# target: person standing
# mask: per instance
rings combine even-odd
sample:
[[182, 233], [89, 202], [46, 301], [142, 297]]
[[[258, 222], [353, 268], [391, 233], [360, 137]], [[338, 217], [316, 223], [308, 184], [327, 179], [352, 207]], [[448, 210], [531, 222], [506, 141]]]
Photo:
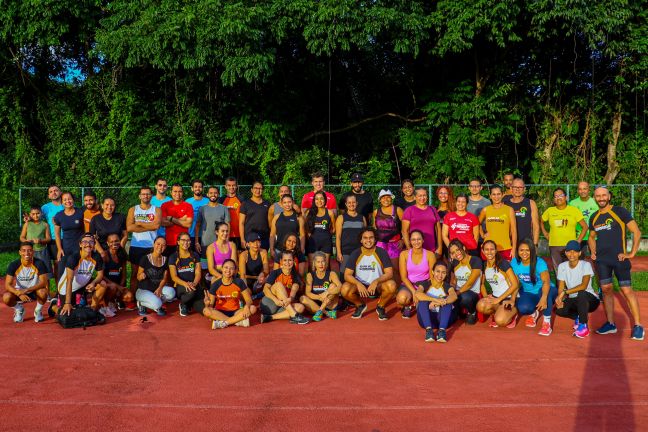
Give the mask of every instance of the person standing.
[[110, 197], [104, 197], [102, 204], [102, 212], [91, 220], [89, 232], [96, 237], [97, 242], [96, 249], [105, 262], [108, 260], [109, 253], [107, 239], [110, 234], [115, 234], [119, 235], [121, 247], [125, 247], [128, 240], [128, 234], [126, 224], [126, 219], [123, 214], [115, 212], [116, 206], [115, 200]]
[[193, 218], [191, 227], [189, 229], [189, 234], [191, 239], [191, 243], [190, 248], [193, 250], [199, 251], [195, 248], [195, 244], [198, 236], [196, 233], [196, 227], [198, 216], [199, 209], [209, 203], [209, 199], [203, 195], [204, 185], [202, 181], [198, 179], [192, 180], [192, 188], [193, 196], [189, 198], [185, 201], [191, 205], [193, 209]]
[[[151, 200], [151, 204], [156, 207], [161, 209], [162, 205], [166, 202], [171, 201], [170, 197], [165, 194], [168, 188], [168, 184], [165, 179], [159, 178], [157, 181], [155, 186], [156, 192], [155, 196], [153, 196]], [[157, 232], [157, 236], [161, 236], [164, 237], [166, 233], [166, 228], [161, 224]]]
[[[511, 261], [515, 256], [515, 246], [517, 243], [517, 237], [516, 220], [513, 209], [502, 202], [503, 196], [502, 191], [502, 187], [498, 185], [492, 185], [490, 188], [490, 196], [492, 204], [484, 208], [479, 216], [481, 236], [484, 241], [489, 240], [493, 240], [496, 245], [496, 250], [506, 261]], [[482, 259], [486, 259], [482, 253]]]
[[322, 191], [326, 194], [327, 202], [327, 209], [333, 210], [334, 214], [337, 214], [337, 203], [336, 199], [334, 195], [324, 190], [325, 185], [324, 176], [321, 172], [315, 172], [312, 176], [312, 182], [313, 190], [305, 194], [302, 199], [301, 204], [302, 215], [305, 217], [307, 212], [312, 206], [313, 199], [316, 192]]
[[491, 201], [480, 194], [483, 188], [481, 181], [478, 179], [472, 179], [469, 183], [469, 189], [470, 195], [468, 201], [467, 207], [467, 211], [473, 214], [478, 217], [483, 209], [484, 208], [491, 204]]
[[513, 194], [503, 197], [503, 203], [513, 208], [516, 220], [517, 239], [518, 243], [527, 238], [531, 239], [536, 248], [539, 241], [540, 227], [538, 209], [535, 201], [525, 196], [525, 183], [520, 177], [513, 180], [511, 189]]
[[414, 182], [410, 179], [404, 179], [401, 183], [401, 193], [402, 195], [395, 198], [394, 202], [396, 206], [401, 208], [404, 212], [407, 208], [416, 204], [416, 199], [414, 193]]
[[428, 205], [428, 198], [427, 189], [422, 187], [418, 187], [415, 192], [416, 200], [416, 205], [410, 207], [404, 211], [402, 219], [402, 231], [403, 239], [407, 249], [411, 249], [411, 244], [409, 238], [410, 232], [418, 229], [422, 232], [424, 239], [424, 248], [435, 253], [437, 258], [441, 256], [442, 248], [442, 238], [441, 233], [440, 218], [436, 209], [432, 206]]
[[174, 252], [177, 245], [177, 237], [182, 232], [187, 232], [193, 221], [193, 207], [188, 203], [183, 200], [183, 190], [181, 184], [174, 184], [172, 187], [172, 201], [168, 201], [162, 204], [162, 216], [161, 223], [166, 229], [165, 237], [166, 239], [166, 249], [164, 253], [165, 257], [169, 257]]
[[504, 194], [502, 195], [507, 196], [511, 196], [512, 194], [512, 186], [514, 178], [514, 174], [509, 171], [504, 174], [503, 179], [503, 184], [505, 188]]
[[59, 212], [63, 210], [63, 207], [61, 197], [61, 191], [58, 185], [50, 185], [48, 188], [48, 197], [51, 201], [43, 205], [41, 209], [42, 214], [49, 227], [51, 240], [48, 245], [48, 252], [52, 262], [50, 263], [54, 278], [58, 278], [58, 249], [57, 244], [55, 241], [55, 226], [53, 220], [54, 216]]
[[[590, 218], [599, 208], [594, 198], [590, 196], [590, 184], [585, 181], [580, 181], [577, 186], [578, 197], [575, 198], [569, 202], [569, 205], [576, 207], [581, 211], [585, 223], [589, 226]], [[589, 234], [589, 229], [587, 229], [585, 236], [581, 242], [581, 255], [584, 256], [589, 252], [588, 244]], [[582, 228], [580, 224], [576, 228], [577, 235], [580, 235]]]
[[346, 198], [351, 195], [356, 196], [357, 208], [357, 212], [363, 216], [365, 220], [369, 221], [374, 209], [374, 204], [372, 195], [363, 189], [364, 180], [362, 174], [355, 172], [351, 178], [351, 185], [352, 189], [341, 196], [338, 203], [338, 208], [342, 214], [346, 209]]
[[230, 217], [230, 227], [229, 240], [235, 243], [238, 250], [241, 250], [241, 237], [242, 233], [239, 232], [240, 227], [239, 222], [240, 209], [242, 204], [242, 198], [238, 193], [238, 184], [236, 178], [232, 177], [227, 177], [225, 183], [226, 195], [219, 198], [218, 202], [228, 208]]
[[33, 244], [34, 257], [41, 260], [44, 264], [50, 277], [52, 277], [51, 264], [51, 260], [49, 253], [48, 245], [51, 241], [49, 225], [46, 222], [41, 220], [42, 211], [38, 206], [32, 206], [29, 215], [29, 219], [24, 224], [21, 232], [20, 239], [21, 242], [29, 242]]
[[55, 227], [55, 239], [58, 251], [57, 259], [58, 263], [58, 274], [62, 276], [65, 272], [65, 267], [67, 259], [62, 258], [68, 256], [78, 251], [78, 246], [82, 236], [84, 235], [83, 210], [79, 209], [74, 206], [74, 196], [69, 192], [64, 192], [61, 196], [64, 210], [56, 214], [53, 219]]
[[242, 249], [246, 249], [246, 243], [245, 239], [249, 238], [253, 233], [257, 233], [261, 239], [261, 248], [265, 249], [269, 248], [270, 227], [268, 220], [268, 214], [270, 207], [270, 202], [263, 198], [263, 193], [264, 187], [263, 183], [259, 181], [255, 181], [252, 185], [252, 196], [241, 205], [239, 217], [239, 232], [245, 236], [241, 238]]
[[[281, 198], [285, 195], [292, 195], [291, 192], [290, 187], [286, 185], [281, 185], [278, 190], [278, 201], [274, 203], [269, 207], [268, 216], [268, 224], [270, 225], [275, 215], [280, 213], [284, 211], [281, 205]], [[293, 203], [293, 209], [297, 214], [301, 214], [301, 209], [297, 203]]]
[[219, 191], [218, 187], [210, 186], [207, 192], [208, 204], [199, 208], [198, 217], [195, 228], [196, 236], [194, 246], [195, 250], [199, 253], [201, 260], [201, 266], [203, 270], [207, 270], [206, 248], [216, 240], [216, 227], [221, 223], [226, 223], [229, 228], [230, 222], [230, 214], [228, 208], [218, 202], [219, 198]]
[[[541, 227], [543, 234], [549, 241], [549, 247], [554, 269], [557, 269], [559, 264], [567, 260], [563, 254], [567, 243], [571, 240], [577, 239], [580, 244], [587, 231], [587, 226], [580, 211], [576, 208], [567, 204], [566, 197], [566, 192], [561, 188], [556, 188], [553, 193], [554, 206], [546, 209], [542, 216], [543, 223]], [[579, 224], [582, 229], [579, 235], [576, 234], [576, 228]], [[549, 231], [546, 230], [545, 223], [549, 223]]]
[[[610, 204], [611, 196], [606, 187], [599, 187], [595, 190], [594, 197], [600, 209], [591, 218], [589, 227], [590, 231], [589, 244], [592, 259], [596, 265], [599, 281], [603, 295], [603, 302], [607, 318], [607, 322], [595, 332], [599, 334], [609, 334], [618, 332], [614, 320], [614, 307], [613, 278], [616, 277], [621, 291], [627, 303], [634, 322], [631, 336], [632, 340], [644, 340], [644, 330], [640, 322], [640, 311], [638, 302], [631, 285], [631, 266], [630, 259], [634, 258], [639, 248], [641, 237], [641, 232], [636, 222], [628, 210], [622, 207]], [[630, 253], [626, 252], [626, 231], [631, 231], [633, 238], [633, 245]]]
[[84, 205], [84, 222], [85, 232], [90, 232], [90, 223], [93, 218], [101, 213], [101, 209], [99, 207], [97, 197], [95, 193], [89, 190], [85, 191], [83, 199]]
[[456, 210], [445, 215], [442, 228], [442, 236], [444, 244], [448, 248], [452, 240], [456, 239], [460, 240], [468, 253], [472, 256], [479, 256], [478, 244], [479, 234], [479, 221], [477, 217], [466, 210], [468, 198], [465, 194], [461, 194], [456, 197]]
[[355, 195], [346, 196], [345, 205], [346, 210], [336, 220], [336, 257], [340, 265], [340, 271], [344, 272], [344, 264], [346, 259], [352, 252], [360, 247], [359, 236], [363, 229], [367, 226], [365, 218], [357, 212], [357, 201]]

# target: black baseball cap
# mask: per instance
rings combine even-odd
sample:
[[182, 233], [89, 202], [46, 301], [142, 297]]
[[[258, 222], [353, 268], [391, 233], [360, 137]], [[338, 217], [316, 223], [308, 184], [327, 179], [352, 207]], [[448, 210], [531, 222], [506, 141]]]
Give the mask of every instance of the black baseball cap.
[[261, 236], [256, 232], [250, 232], [246, 237], [246, 242], [262, 241], [261, 240]]
[[356, 172], [356, 173], [353, 174], [351, 178], [351, 182], [364, 182], [364, 180], [362, 174]]
[[574, 240], [570, 240], [567, 244], [565, 248], [565, 251], [575, 251], [580, 252], [581, 250], [580, 244], [578, 241]]

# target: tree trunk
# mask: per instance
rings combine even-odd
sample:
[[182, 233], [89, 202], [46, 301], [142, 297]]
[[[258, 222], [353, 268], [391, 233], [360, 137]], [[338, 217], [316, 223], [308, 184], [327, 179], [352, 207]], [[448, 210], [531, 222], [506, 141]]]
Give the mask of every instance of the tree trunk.
[[618, 141], [620, 133], [622, 119], [620, 109], [620, 107], [617, 107], [617, 112], [614, 114], [612, 122], [612, 135], [607, 147], [607, 171], [604, 177], [604, 180], [608, 185], [613, 183], [620, 171], [620, 166], [616, 158]]

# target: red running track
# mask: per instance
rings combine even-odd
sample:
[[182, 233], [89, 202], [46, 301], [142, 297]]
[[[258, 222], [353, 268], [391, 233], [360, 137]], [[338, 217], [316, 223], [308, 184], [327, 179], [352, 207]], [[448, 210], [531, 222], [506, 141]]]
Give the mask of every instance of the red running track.
[[[180, 318], [175, 304], [169, 306], [169, 317], [149, 316], [145, 323], [133, 312], [123, 312], [104, 326], [86, 329], [63, 330], [52, 319], [35, 325], [29, 305], [23, 324], [12, 323], [12, 309], [0, 306], [0, 360], [5, 366], [0, 393], [0, 431], [62, 430], [126, 430], [149, 431], [172, 430], [203, 431], [429, 431], [466, 429], [478, 431], [527, 430], [559, 431], [648, 430], [648, 342], [630, 341], [628, 317], [617, 302], [619, 334], [578, 339], [571, 336], [570, 322], [559, 318], [552, 336], [541, 337], [521, 323], [514, 329], [489, 329], [485, 323], [470, 327], [459, 323], [451, 332], [447, 344], [423, 343], [423, 332], [414, 320], [401, 320], [394, 305], [387, 310], [393, 318], [385, 322], [377, 321], [373, 302], [363, 320], [352, 320], [346, 312], [340, 319], [299, 326], [276, 322], [260, 325], [255, 317], [251, 327], [211, 331], [207, 320], [196, 315]], [[595, 329], [604, 319], [600, 308], [593, 314], [592, 325]], [[648, 294], [640, 294], [642, 310], [648, 311]]]

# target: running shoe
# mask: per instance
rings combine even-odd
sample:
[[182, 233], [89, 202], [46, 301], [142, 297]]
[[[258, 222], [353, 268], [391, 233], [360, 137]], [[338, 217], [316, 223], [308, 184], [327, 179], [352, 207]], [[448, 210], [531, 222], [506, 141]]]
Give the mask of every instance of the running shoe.
[[143, 306], [138, 302], [137, 301], [137, 305], [138, 315], [142, 316], [146, 316], [148, 313], [145, 307]]
[[24, 308], [21, 304], [17, 304], [14, 308], [14, 316], [13, 320], [15, 323], [19, 323], [23, 322]]
[[426, 331], [425, 338], [425, 342], [433, 342], [435, 341], [434, 336], [434, 332], [432, 328], [427, 328]]
[[574, 331], [573, 335], [578, 338], [583, 338], [587, 337], [590, 333], [587, 324], [579, 324], [578, 330]]
[[249, 327], [250, 325], [250, 323], [249, 318], [247, 318], [235, 323], [235, 326], [242, 327]]
[[296, 315], [290, 318], [289, 321], [292, 324], [297, 324], [301, 325], [309, 323], [309, 319], [300, 314], [296, 314]]
[[495, 321], [493, 316], [490, 321], [489, 326], [491, 328], [497, 328], [498, 326], [498, 325]]
[[351, 318], [356, 319], [360, 319], [367, 308], [366, 304], [362, 303], [361, 305], [357, 306], [355, 311], [352, 315]]
[[341, 300], [343, 301], [339, 304], [338, 309], [340, 311], [344, 311], [348, 309], [352, 304], [346, 300], [344, 299]]
[[228, 327], [228, 323], [226, 321], [220, 320], [213, 320], [212, 323], [212, 330], [222, 329]]
[[477, 316], [476, 312], [474, 313], [470, 313], [466, 315], [465, 322], [468, 325], [475, 325], [477, 321]]
[[37, 323], [44, 321], [43, 315], [42, 313], [42, 309], [37, 311], [35, 309], [34, 312], [34, 322]]
[[185, 317], [189, 315], [189, 313], [187, 305], [180, 303], [179, 308], [179, 314], [180, 316]]
[[640, 341], [644, 339], [644, 330], [642, 326], [640, 325], [635, 325], [632, 330], [631, 337], [631, 339]]
[[269, 322], [273, 320], [273, 319], [272, 315], [268, 315], [262, 314], [260, 320], [261, 324]]
[[378, 319], [382, 321], [388, 320], [388, 315], [387, 315], [384, 307], [377, 306], [376, 308], [376, 312], [378, 316]]
[[517, 315], [515, 315], [512, 319], [510, 323], [506, 326], [507, 328], [512, 329], [516, 327], [517, 323]]
[[116, 315], [107, 307], [103, 307], [99, 309], [99, 312], [107, 318], [113, 317]]
[[325, 312], [328, 317], [332, 319], [336, 319], [337, 317], [337, 310], [328, 310]]
[[525, 326], [531, 328], [536, 327], [538, 316], [539, 318], [539, 313], [536, 309], [533, 314], [528, 316], [525, 322]]
[[322, 310], [318, 310], [313, 316], [313, 321], [317, 322], [321, 321], [323, 316], [323, 312]]
[[162, 307], [160, 307], [160, 308], [156, 310], [157, 315], [160, 316], [166, 316], [167, 314], [166, 310]]
[[51, 300], [50, 303], [48, 307], [48, 311], [47, 312], [49, 317], [53, 318], [57, 315], [56, 314], [53, 308], [57, 303], [57, 298], [55, 298]]
[[552, 332], [551, 322], [543, 322], [541, 329], [538, 334], [542, 336], [550, 336]]
[[577, 315], [576, 318], [574, 322], [573, 329], [573, 330], [577, 330], [580, 323], [579, 321], [579, 317]]
[[136, 310], [139, 306], [137, 306], [135, 302], [127, 302], [126, 304], [125, 302], [124, 309], [127, 311], [132, 311]]
[[113, 314], [116, 314], [117, 312], [117, 308], [115, 304], [111, 302], [110, 302], [107, 307]]
[[436, 341], [440, 343], [444, 343], [447, 342], [446, 331], [445, 329], [439, 329], [437, 333], [437, 336]]
[[596, 330], [596, 333], [601, 335], [618, 333], [617, 332], [617, 328], [615, 324], [608, 322], [606, 322], [603, 326]]
[[401, 310], [401, 317], [404, 319], [410, 319], [412, 315], [412, 307], [410, 306], [404, 306]]

